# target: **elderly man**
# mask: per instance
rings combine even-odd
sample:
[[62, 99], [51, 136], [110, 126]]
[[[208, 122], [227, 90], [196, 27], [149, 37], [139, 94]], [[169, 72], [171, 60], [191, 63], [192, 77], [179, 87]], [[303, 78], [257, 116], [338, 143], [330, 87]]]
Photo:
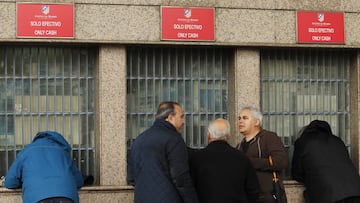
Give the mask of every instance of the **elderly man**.
[[199, 201], [203, 203], [217, 203], [221, 202], [232, 203], [252, 203], [256, 201], [259, 191], [259, 185], [255, 171], [246, 155], [240, 151], [230, 146], [227, 141], [230, 131], [230, 125], [228, 121], [223, 119], [217, 119], [208, 125], [208, 146], [200, 150], [190, 150], [190, 169], [199, 198]]

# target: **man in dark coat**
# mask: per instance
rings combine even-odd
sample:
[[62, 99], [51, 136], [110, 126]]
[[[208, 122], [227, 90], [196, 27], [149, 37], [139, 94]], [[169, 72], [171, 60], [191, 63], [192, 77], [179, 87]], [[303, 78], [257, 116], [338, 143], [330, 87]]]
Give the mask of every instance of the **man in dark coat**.
[[[250, 160], [254, 168], [255, 168], [260, 185], [261, 191], [258, 201], [260, 203], [273, 203], [277, 202], [273, 194], [274, 189], [273, 182], [273, 171], [277, 173], [279, 187], [279, 195], [282, 203], [287, 203], [287, 200], [282, 178], [282, 170], [287, 168], [289, 161], [288, 155], [282, 142], [275, 132], [265, 130], [261, 127], [262, 123], [262, 113], [257, 108], [251, 107], [245, 107], [241, 109], [238, 119], [238, 125], [239, 131], [244, 137], [242, 141], [235, 147], [245, 153]], [[272, 156], [272, 165], [270, 165], [269, 156]]]
[[255, 170], [248, 159], [245, 154], [230, 146], [227, 141], [230, 131], [230, 125], [228, 121], [223, 119], [217, 119], [209, 124], [208, 131], [208, 146], [200, 150], [190, 150], [190, 170], [199, 198], [199, 202], [204, 203], [218, 203], [222, 202], [227, 203], [254, 203], [258, 197], [258, 194], [260, 190]]
[[183, 202], [190, 203], [197, 202], [196, 192], [193, 186], [189, 171], [187, 148], [181, 136], [180, 132], [184, 124], [184, 115], [181, 106], [175, 102], [164, 102], [159, 105], [153, 126], [138, 136], [132, 146], [129, 160], [128, 183], [135, 186], [135, 203], [179, 203]]
[[304, 183], [306, 189], [304, 195], [307, 203], [341, 203], [360, 202], [360, 177], [350, 158], [346, 147], [342, 140], [338, 137], [333, 135], [330, 126], [326, 121], [314, 120], [308, 126], [304, 128], [300, 136], [295, 142], [294, 153], [292, 163], [292, 173], [293, 179]]

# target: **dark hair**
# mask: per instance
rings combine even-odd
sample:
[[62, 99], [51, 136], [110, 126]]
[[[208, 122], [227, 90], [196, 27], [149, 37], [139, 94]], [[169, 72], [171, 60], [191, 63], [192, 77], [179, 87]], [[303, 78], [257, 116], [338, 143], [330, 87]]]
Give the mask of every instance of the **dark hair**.
[[164, 101], [166, 102], [161, 102], [158, 107], [157, 112], [155, 116], [156, 119], [165, 119], [171, 114], [175, 114], [175, 105], [180, 106], [177, 102], [169, 101]]
[[331, 128], [328, 122], [323, 120], [315, 120], [311, 121], [307, 128], [306, 127], [305, 132], [317, 130], [315, 131], [318, 132], [320, 131], [325, 133], [329, 135], [333, 135]]

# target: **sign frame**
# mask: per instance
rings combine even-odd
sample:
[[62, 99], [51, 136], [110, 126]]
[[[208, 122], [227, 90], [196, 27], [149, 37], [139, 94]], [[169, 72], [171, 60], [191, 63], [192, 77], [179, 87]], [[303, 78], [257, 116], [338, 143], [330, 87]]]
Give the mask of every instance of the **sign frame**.
[[161, 40], [166, 41], [215, 41], [215, 8], [211, 7], [187, 7], [165, 6], [161, 6]]
[[296, 31], [297, 43], [301, 43], [328, 44], [345, 44], [345, 35], [344, 12], [338, 12], [316, 11], [296, 11]]
[[68, 3], [44, 3], [22, 2], [16, 2], [16, 38], [53, 38], [74, 39], [75, 27], [75, 19], [74, 21], [75, 11], [74, 4]]

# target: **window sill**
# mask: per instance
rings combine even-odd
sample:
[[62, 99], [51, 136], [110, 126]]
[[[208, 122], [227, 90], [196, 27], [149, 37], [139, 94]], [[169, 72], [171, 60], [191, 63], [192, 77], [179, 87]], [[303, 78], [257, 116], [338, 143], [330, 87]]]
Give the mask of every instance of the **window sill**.
[[[133, 186], [125, 185], [123, 186], [89, 186], [83, 187], [79, 189], [79, 192], [84, 191], [84, 192], [89, 191], [120, 191], [133, 190], [134, 188]], [[21, 193], [21, 189], [8, 189], [4, 187], [0, 187], [0, 193]]]

